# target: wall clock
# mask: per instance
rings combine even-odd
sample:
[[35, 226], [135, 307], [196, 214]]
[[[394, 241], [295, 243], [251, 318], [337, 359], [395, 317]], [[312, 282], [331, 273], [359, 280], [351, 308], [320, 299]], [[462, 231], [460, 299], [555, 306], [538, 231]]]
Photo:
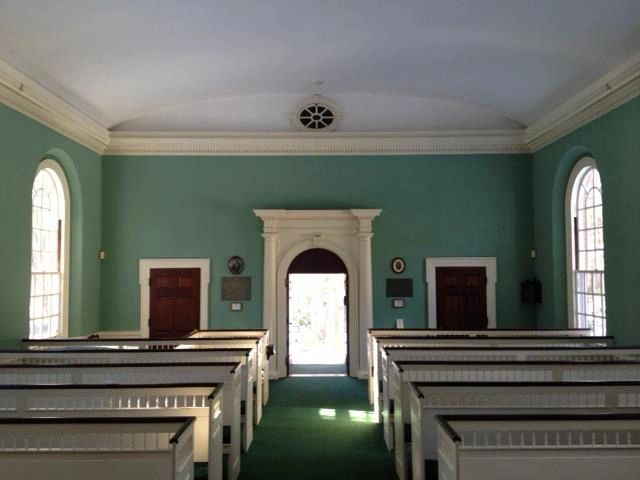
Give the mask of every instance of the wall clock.
[[405, 263], [404, 259], [400, 257], [396, 257], [391, 260], [391, 269], [394, 273], [399, 274], [403, 272], [404, 272], [406, 266]]
[[232, 256], [228, 261], [227, 267], [228, 267], [229, 272], [235, 275], [241, 274], [244, 268], [244, 262], [242, 258], [238, 256]]

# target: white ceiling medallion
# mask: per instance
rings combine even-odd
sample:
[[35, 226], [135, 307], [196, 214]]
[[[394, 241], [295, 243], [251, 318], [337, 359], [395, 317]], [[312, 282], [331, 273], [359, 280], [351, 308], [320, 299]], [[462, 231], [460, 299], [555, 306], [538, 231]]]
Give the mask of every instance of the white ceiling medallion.
[[334, 102], [318, 94], [316, 94], [297, 105], [290, 117], [293, 126], [300, 131], [311, 132], [331, 132], [337, 129], [341, 116], [340, 110]]

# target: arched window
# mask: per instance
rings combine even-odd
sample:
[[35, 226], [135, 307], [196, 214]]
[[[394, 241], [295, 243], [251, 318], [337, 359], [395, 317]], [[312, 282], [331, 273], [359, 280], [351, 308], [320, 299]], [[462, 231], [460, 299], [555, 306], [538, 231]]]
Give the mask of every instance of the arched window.
[[60, 336], [66, 336], [67, 330], [68, 266], [69, 240], [69, 196], [67, 182], [60, 165], [53, 160], [45, 159], [39, 165], [32, 189], [32, 242], [29, 338], [44, 338]]
[[570, 322], [574, 328], [590, 328], [593, 335], [606, 335], [605, 273], [603, 223], [603, 203], [601, 179], [594, 160], [590, 158], [584, 158], [577, 163], [571, 174], [567, 190], [567, 254], [569, 305]]

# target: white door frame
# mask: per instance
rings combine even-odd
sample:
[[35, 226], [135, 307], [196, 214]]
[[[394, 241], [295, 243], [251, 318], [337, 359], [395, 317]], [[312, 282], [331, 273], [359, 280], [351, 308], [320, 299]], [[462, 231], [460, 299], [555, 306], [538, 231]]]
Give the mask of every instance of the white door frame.
[[364, 378], [367, 374], [367, 330], [372, 327], [373, 318], [371, 254], [372, 220], [382, 212], [378, 209], [354, 209], [350, 210], [253, 210], [263, 221], [264, 255], [263, 297], [263, 324], [270, 332], [275, 344], [275, 362], [271, 362], [272, 368], [270, 375], [275, 378], [286, 377], [287, 340], [286, 336], [287, 320], [286, 276], [291, 263], [297, 255], [311, 248], [324, 248], [339, 256], [347, 268], [349, 285], [349, 375]]
[[436, 268], [441, 267], [484, 267], [486, 272], [487, 280], [486, 297], [488, 324], [488, 328], [492, 329], [496, 329], [496, 294], [497, 272], [497, 262], [496, 257], [426, 257], [426, 281], [428, 285], [428, 322], [429, 328], [437, 328], [437, 305], [436, 282]]
[[139, 259], [140, 310], [140, 336], [143, 338], [149, 338], [150, 277], [150, 271], [154, 269], [167, 268], [171, 269], [188, 268], [200, 268], [200, 329], [208, 329], [208, 323], [209, 288], [210, 278], [210, 259], [206, 258], [169, 258], [159, 259]]

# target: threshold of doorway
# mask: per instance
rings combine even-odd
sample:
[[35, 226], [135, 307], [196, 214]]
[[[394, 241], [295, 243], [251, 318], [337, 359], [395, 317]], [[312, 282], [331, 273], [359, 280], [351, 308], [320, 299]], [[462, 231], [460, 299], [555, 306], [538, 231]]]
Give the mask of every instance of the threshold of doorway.
[[346, 376], [348, 372], [345, 364], [300, 364], [292, 363], [289, 367], [290, 376]]

